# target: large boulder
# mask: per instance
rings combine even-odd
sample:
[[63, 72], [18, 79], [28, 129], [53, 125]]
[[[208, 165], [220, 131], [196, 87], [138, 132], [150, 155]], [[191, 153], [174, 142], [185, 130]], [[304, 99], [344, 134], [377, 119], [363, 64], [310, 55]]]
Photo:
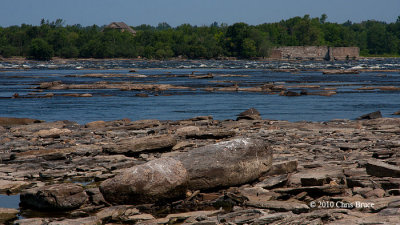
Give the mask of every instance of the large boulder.
[[124, 204], [131, 204], [155, 202], [164, 199], [171, 199], [184, 196], [186, 192], [186, 187], [188, 179], [188, 174], [182, 163], [172, 158], [161, 158], [130, 168], [113, 178], [103, 181], [100, 186], [100, 190], [107, 201], [111, 203]]
[[223, 187], [234, 186], [250, 182], [255, 180], [270, 169], [272, 162], [272, 150], [264, 141], [256, 139], [244, 138], [238, 138], [233, 140], [223, 142], [194, 149], [174, 157], [181, 162], [188, 172], [189, 176], [189, 182], [188, 187], [193, 190], [203, 189], [212, 189], [218, 187]]
[[21, 203], [24, 207], [40, 210], [55, 210], [57, 211], [70, 210], [78, 208], [85, 203], [88, 197], [82, 186], [77, 184], [69, 183], [65, 183], [61, 184], [57, 184], [30, 189], [23, 193], [22, 193], [20, 197]]

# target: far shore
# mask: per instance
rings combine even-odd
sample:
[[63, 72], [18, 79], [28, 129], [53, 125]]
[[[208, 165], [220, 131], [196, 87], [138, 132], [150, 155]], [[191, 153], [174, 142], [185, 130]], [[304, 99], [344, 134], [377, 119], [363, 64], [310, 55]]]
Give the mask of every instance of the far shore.
[[[284, 59], [264, 58], [244, 59], [240, 59], [232, 57], [217, 59], [195, 59], [179, 58], [179, 57], [162, 60], [158, 59], [130, 58], [101, 58], [103, 59], [95, 58], [65, 58], [53, 57], [52, 60], [46, 61], [40, 61], [28, 59], [24, 57], [20, 57], [2, 58], [0, 55], [0, 63], [2, 62], [14, 64], [19, 64], [22, 66], [12, 69], [15, 70], [29, 70], [30, 68], [21, 65], [31, 63], [46, 64], [56, 64], [61, 65], [72, 64], [78, 62], [93, 62], [116, 61], [148, 62], [154, 62], [152, 63], [171, 61], [191, 62], [196, 63], [210, 61], [243, 61], [266, 62], [264, 63], [273, 62], [328, 62], [344, 62], [339, 60], [335, 61], [316, 60], [294, 59]], [[276, 72], [286, 72], [295, 73], [303, 71], [311, 71], [322, 72], [325, 74], [356, 74], [360, 72], [400, 72], [400, 68], [378, 68], [360, 68], [354, 69], [320, 68], [313, 68], [301, 69], [293, 67], [288, 69], [270, 69]], [[400, 57], [360, 57], [354, 60], [349, 60], [349, 62], [361, 62], [364, 60], [372, 60], [381, 61], [389, 59], [400, 59]], [[131, 68], [126, 68], [133, 72], [139, 69], [143, 70], [166, 69], [164, 68], [136, 68], [133, 64]], [[80, 70], [89, 70], [93, 68], [83, 68]], [[111, 67], [104, 70], [113, 70]], [[51, 69], [58, 69], [56, 67]], [[0, 71], [2, 71], [1, 67]]]
[[[74, 61], [96, 61], [121, 60], [144, 61], [201, 61], [215, 60], [220, 61], [235, 61], [239, 60], [260, 61], [326, 61], [324, 60], [318, 60], [296, 59], [287, 59], [265, 58], [260, 58], [242, 59], [234, 57], [228, 57], [208, 59], [201, 58], [197, 59], [193, 59], [177, 57], [165, 59], [157, 59], [135, 58], [66, 58], [54, 57], [48, 61], [41, 61], [44, 62], [51, 62], [64, 63]], [[27, 59], [26, 57], [16, 57], [4, 58], [0, 56], [0, 62], [22, 63], [25, 62], [34, 62], [38, 60]], [[351, 61], [355, 61], [369, 59], [383, 60], [384, 59], [400, 59], [400, 57], [386, 57], [375, 56], [373, 57], [359, 57], [354, 60], [348, 60]], [[343, 61], [342, 59], [337, 61]]]

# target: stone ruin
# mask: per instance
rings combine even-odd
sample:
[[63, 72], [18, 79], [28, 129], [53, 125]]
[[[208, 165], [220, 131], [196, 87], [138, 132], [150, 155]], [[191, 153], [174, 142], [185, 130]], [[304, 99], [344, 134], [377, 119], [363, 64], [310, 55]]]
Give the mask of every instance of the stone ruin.
[[349, 60], [358, 59], [360, 51], [358, 47], [339, 47], [317, 46], [288, 46], [286, 47], [278, 47], [272, 50], [271, 53], [270, 58], [275, 59], [287, 59], [310, 60], [331, 60], [329, 61], [338, 60]]

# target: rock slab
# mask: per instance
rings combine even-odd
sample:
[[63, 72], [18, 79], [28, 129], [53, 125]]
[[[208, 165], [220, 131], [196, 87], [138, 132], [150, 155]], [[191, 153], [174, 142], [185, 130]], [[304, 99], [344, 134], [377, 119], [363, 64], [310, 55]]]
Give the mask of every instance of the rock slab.
[[103, 146], [104, 151], [110, 154], [134, 154], [139, 152], [150, 151], [159, 151], [170, 150], [177, 143], [176, 139], [172, 136], [168, 135], [161, 135], [157, 136], [153, 136], [138, 138], [127, 140], [122, 141], [116, 145]]
[[8, 221], [17, 217], [17, 214], [20, 212], [16, 209], [8, 208], [0, 208], [0, 224], [4, 224]]
[[39, 123], [44, 122], [36, 119], [24, 118], [20, 118], [4, 117], [0, 117], [0, 125], [3, 126], [7, 127], [19, 125], [25, 125], [35, 123]]
[[366, 165], [366, 170], [368, 174], [373, 176], [380, 177], [399, 177], [400, 179], [400, 167], [388, 164], [383, 162], [377, 161], [369, 161]]
[[57, 184], [30, 189], [23, 193], [22, 193], [20, 197], [22, 205], [28, 208], [36, 209], [41, 210], [50, 210], [59, 211], [70, 210], [78, 208], [85, 203], [88, 197], [82, 186], [77, 184], [71, 183], [64, 183], [62, 184]]

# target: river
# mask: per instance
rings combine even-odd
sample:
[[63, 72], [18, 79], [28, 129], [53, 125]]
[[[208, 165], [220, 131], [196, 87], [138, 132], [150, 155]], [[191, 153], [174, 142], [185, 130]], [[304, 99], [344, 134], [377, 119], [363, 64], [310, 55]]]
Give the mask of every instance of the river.
[[[400, 90], [395, 89], [400, 86], [400, 59], [370, 59], [346, 62], [296, 61], [289, 62], [285, 61], [153, 61], [123, 60], [91, 60], [37, 62], [33, 61], [19, 62], [0, 62], [0, 117], [28, 117], [47, 121], [70, 120], [83, 124], [91, 121], [102, 120], [106, 121], [127, 118], [134, 120], [150, 119], [169, 120], [185, 119], [198, 116], [211, 115], [216, 120], [235, 119], [237, 114], [251, 107], [257, 108], [263, 119], [297, 121], [326, 121], [334, 119], [354, 119], [363, 114], [380, 110], [385, 117], [394, 117], [393, 113], [400, 110]], [[36, 89], [42, 82], [60, 81], [64, 84], [92, 84], [100, 82], [111, 84], [122, 84], [128, 82], [138, 84], [168, 84], [187, 87], [185, 89], [171, 89], [163, 91], [141, 90], [122, 91], [118, 88], [108, 89], [76, 89], [42, 90]], [[331, 90], [336, 92], [333, 96], [306, 95], [291, 97], [263, 92], [241, 91], [218, 91], [218, 88], [231, 87], [235, 84], [240, 88], [258, 87], [270, 83], [283, 86], [289, 90], [297, 92], [306, 90], [310, 92]], [[352, 69], [362, 71], [358, 74], [344, 74], [326, 75], [321, 72], [322, 69]], [[65, 95], [89, 93], [93, 97], [74, 97]], [[192, 79], [191, 74], [202, 76], [212, 74], [210, 78]], [[216, 89], [213, 91], [205, 91], [208, 86]], [[143, 94], [149, 97], [137, 97], [137, 94]], [[42, 97], [50, 93], [53, 97]], [[11, 98], [17, 92], [19, 97]], [[381, 87], [392, 87], [386, 90]]]

